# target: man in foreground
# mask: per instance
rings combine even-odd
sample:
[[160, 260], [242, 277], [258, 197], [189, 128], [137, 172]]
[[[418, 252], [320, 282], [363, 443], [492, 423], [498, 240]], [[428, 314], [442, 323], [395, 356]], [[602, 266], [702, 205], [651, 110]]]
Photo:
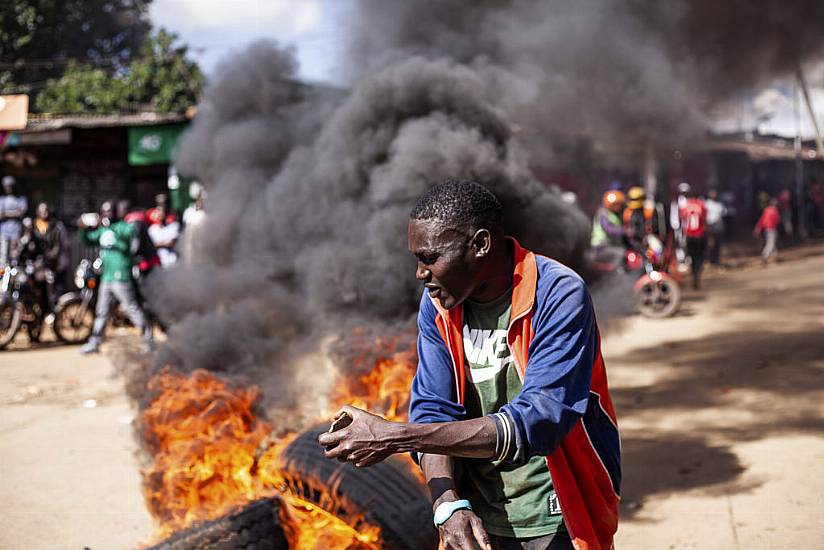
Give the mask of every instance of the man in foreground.
[[425, 286], [418, 317], [418, 368], [411, 390], [410, 423], [395, 423], [347, 405], [337, 415], [351, 415], [351, 425], [319, 437], [328, 457], [348, 461], [362, 468], [398, 452], [413, 452], [420, 463], [432, 495], [435, 521], [445, 548], [546, 549], [610, 549], [617, 526], [620, 476], [620, 446], [615, 416], [608, 390], [593, 308], [585, 284], [573, 271], [550, 259], [532, 254], [503, 232], [501, 207], [494, 195], [477, 183], [449, 181], [434, 187], [419, 199], [411, 214], [408, 229], [409, 248], [418, 260], [416, 276]]

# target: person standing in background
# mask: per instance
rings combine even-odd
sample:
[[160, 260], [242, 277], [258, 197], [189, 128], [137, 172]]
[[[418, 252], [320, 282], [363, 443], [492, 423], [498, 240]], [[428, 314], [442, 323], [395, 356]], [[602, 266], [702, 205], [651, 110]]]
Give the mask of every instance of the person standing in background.
[[687, 199], [687, 194], [691, 191], [691, 186], [686, 182], [680, 182], [677, 187], [677, 193], [676, 198], [670, 203], [670, 225], [674, 233], [674, 239], [676, 250], [676, 256], [679, 263], [685, 261], [685, 238], [680, 215], [681, 209], [685, 206]]
[[3, 195], [0, 199], [0, 265], [5, 265], [10, 258], [11, 252], [15, 249], [22, 232], [22, 220], [28, 208], [26, 197], [15, 195], [16, 179], [12, 176], [8, 175], [2, 178]]
[[787, 187], [780, 192], [778, 199], [779, 208], [781, 220], [784, 232], [789, 237], [793, 237], [792, 198], [792, 193]]
[[70, 260], [68, 255], [67, 234], [64, 224], [59, 220], [54, 218], [48, 206], [44, 201], [37, 205], [36, 216], [33, 225], [34, 238], [40, 241], [46, 267], [51, 274], [50, 289], [51, 289], [50, 304], [53, 308], [56, 300], [65, 290], [65, 282]]
[[625, 199], [623, 193], [619, 191], [607, 191], [602, 198], [602, 204], [594, 216], [592, 228], [591, 245], [595, 258], [600, 260], [619, 263], [622, 259], [626, 248], [624, 228], [621, 219], [621, 212], [624, 206]]
[[198, 240], [206, 214], [204, 207], [206, 193], [202, 186], [197, 182], [192, 182], [190, 189], [190, 196], [193, 201], [184, 211], [182, 217], [183, 224], [182, 245], [182, 250], [183, 262], [187, 265], [191, 265], [194, 255], [195, 244]]
[[764, 210], [753, 231], [753, 234], [757, 239], [763, 231], [765, 239], [765, 244], [761, 253], [762, 262], [765, 266], [772, 258], [777, 258], [777, 237], [780, 220], [780, 214], [778, 208], [778, 200], [772, 198], [767, 206]]
[[700, 278], [706, 251], [707, 239], [706, 233], [707, 221], [707, 210], [704, 201], [700, 199], [695, 191], [690, 190], [688, 197], [680, 211], [680, 224], [686, 243], [686, 252], [691, 261], [691, 270], [693, 281], [693, 288], [696, 290], [700, 289]]
[[154, 216], [157, 221], [149, 226], [148, 230], [148, 234], [157, 251], [162, 267], [166, 268], [174, 265], [177, 261], [177, 255], [175, 247], [180, 236], [180, 223], [174, 219], [168, 216], [164, 205], [160, 204], [154, 209]]
[[723, 203], [718, 200], [718, 193], [716, 189], [711, 189], [705, 202], [707, 213], [707, 238], [708, 260], [711, 264], [720, 265], [720, 251], [724, 233], [724, 217], [726, 214], [726, 208]]
[[132, 247], [134, 236], [134, 229], [132, 225], [118, 219], [114, 203], [107, 200], [100, 207], [100, 226], [93, 228], [87, 228], [82, 219], [77, 222], [82, 240], [89, 246], [99, 246], [102, 265], [92, 333], [88, 341], [80, 350], [81, 354], [98, 353], [104, 331], [110, 315], [114, 300], [121, 303], [133, 324], [140, 330], [146, 351], [152, 347], [152, 328], [136, 296], [132, 273], [133, 261]]

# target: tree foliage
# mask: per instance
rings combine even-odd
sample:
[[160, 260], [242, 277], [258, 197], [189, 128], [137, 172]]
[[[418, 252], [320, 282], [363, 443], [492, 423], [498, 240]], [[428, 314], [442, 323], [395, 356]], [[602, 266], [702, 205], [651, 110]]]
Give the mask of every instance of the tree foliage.
[[19, 92], [37, 92], [45, 86], [48, 79], [57, 78], [74, 62], [93, 65], [106, 73], [111, 74], [128, 64], [143, 43], [150, 30], [148, 7], [152, 0], [1, 0], [0, 5], [0, 90], [6, 93]]
[[159, 112], [182, 112], [195, 103], [203, 80], [198, 64], [186, 58], [188, 48], [184, 45], [175, 45], [177, 36], [162, 29], [147, 39], [130, 64], [111, 76], [105, 71], [92, 65], [75, 63], [70, 64], [61, 78], [50, 85], [38, 95], [36, 106], [38, 111], [56, 113], [112, 113], [148, 110]]

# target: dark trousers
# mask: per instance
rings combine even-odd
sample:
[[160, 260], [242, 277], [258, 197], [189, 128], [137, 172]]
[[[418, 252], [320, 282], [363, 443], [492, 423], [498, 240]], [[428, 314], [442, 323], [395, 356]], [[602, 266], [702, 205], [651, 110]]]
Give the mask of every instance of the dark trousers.
[[573, 550], [574, 548], [567, 532], [541, 536], [528, 538], [513, 538], [505, 537], [489, 534], [493, 549], [496, 550]]
[[709, 226], [708, 230], [707, 247], [707, 258], [710, 263], [716, 265], [720, 265], [720, 252], [724, 231], [723, 224], [720, 223]]
[[687, 237], [686, 242], [686, 251], [691, 260], [691, 270], [694, 288], [697, 289], [700, 287], [700, 278], [705, 256], [707, 242], [706, 237], [695, 238], [693, 237]]

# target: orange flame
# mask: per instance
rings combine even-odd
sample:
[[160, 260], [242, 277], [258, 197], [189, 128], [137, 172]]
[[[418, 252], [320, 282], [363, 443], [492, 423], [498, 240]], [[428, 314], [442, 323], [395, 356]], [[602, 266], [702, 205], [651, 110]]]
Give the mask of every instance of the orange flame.
[[[361, 520], [343, 519], [334, 515], [336, 487], [331, 487], [320, 498], [319, 506], [300, 497], [300, 491], [293, 490], [296, 482], [278, 468], [280, 454], [298, 434], [275, 432], [274, 427], [255, 413], [261, 393], [257, 386], [234, 388], [226, 381], [205, 370], [197, 370], [187, 376], [166, 367], [149, 380], [150, 403], [138, 417], [138, 427], [154, 458], [154, 464], [143, 473], [146, 504], [157, 525], [152, 541], [158, 541], [200, 522], [216, 519], [262, 497], [279, 494], [288, 508], [280, 515], [292, 550], [308, 550], [316, 548], [380, 549], [380, 528]], [[408, 394], [415, 367], [415, 352], [401, 352], [379, 359], [371, 370], [359, 376], [341, 376], [330, 402], [336, 407], [347, 404], [371, 410], [391, 420], [406, 420]]]

